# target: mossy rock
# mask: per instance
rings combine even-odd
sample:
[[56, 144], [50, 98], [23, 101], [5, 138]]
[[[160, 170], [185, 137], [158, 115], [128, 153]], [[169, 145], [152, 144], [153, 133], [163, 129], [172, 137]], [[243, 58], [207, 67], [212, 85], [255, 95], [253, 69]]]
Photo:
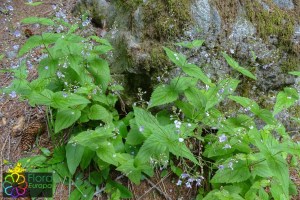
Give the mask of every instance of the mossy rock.
[[155, 39], [153, 40], [161, 41], [170, 40], [182, 35], [186, 27], [192, 23], [191, 13], [190, 12], [191, 4], [191, 0], [148, 0], [143, 6], [143, 21], [145, 24], [145, 28], [143, 32], [144, 38]]

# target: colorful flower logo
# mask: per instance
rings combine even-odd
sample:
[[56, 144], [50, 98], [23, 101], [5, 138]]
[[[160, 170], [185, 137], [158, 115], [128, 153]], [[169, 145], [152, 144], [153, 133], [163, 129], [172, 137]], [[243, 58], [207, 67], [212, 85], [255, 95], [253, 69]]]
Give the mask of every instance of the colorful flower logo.
[[27, 183], [24, 175], [23, 174], [15, 173], [10, 173], [5, 176], [3, 184], [3, 192], [7, 195], [13, 198], [16, 198], [21, 197], [25, 195], [28, 187], [28, 183]]

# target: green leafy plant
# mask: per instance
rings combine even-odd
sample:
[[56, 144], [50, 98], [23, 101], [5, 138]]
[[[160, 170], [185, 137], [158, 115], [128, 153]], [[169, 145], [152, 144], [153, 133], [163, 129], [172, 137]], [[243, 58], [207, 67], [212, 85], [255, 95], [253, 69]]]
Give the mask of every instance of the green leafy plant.
[[[200, 189], [197, 199], [248, 199], [289, 199], [291, 194], [295, 194], [295, 186], [289, 179], [289, 165], [286, 159], [288, 155], [298, 158], [300, 154], [300, 146], [292, 141], [284, 126], [276, 118], [277, 114], [295, 104], [300, 99], [296, 89], [288, 87], [278, 93], [273, 112], [260, 107], [254, 100], [239, 96], [236, 91], [241, 80], [230, 77], [214, 82], [197, 65], [189, 63], [186, 56], [164, 47], [167, 56], [180, 70], [180, 74], [172, 78], [168, 83], [160, 84], [153, 91], [147, 108], [135, 107], [122, 119], [115, 107], [119, 94], [123, 90], [122, 86], [112, 82], [108, 63], [105, 59], [107, 53], [113, 48], [107, 40], [94, 36], [85, 38], [81, 36], [79, 26], [69, 24], [59, 19], [54, 19], [31, 17], [21, 21], [28, 24], [36, 23], [56, 27], [63, 26], [65, 31], [60, 33], [47, 33], [31, 36], [19, 51], [19, 56], [23, 56], [35, 48], [39, 48], [45, 53], [37, 67], [38, 75], [36, 79], [29, 81], [25, 62], [21, 63], [19, 68], [8, 70], [14, 74], [14, 79], [9, 87], [1, 89], [8, 94], [18, 94], [21, 99], [26, 99], [31, 106], [41, 105], [48, 107], [48, 123], [53, 142], [65, 133], [69, 133], [68, 141], [56, 144], [53, 152], [43, 149], [43, 154], [20, 160], [24, 167], [30, 170], [42, 172], [54, 172], [54, 185], [60, 183], [76, 186], [70, 194], [70, 199], [92, 199], [94, 195], [104, 191], [110, 194], [110, 199], [132, 198], [131, 192], [111, 177], [110, 173], [115, 170], [126, 176], [134, 183], [138, 184], [146, 176], [153, 176], [155, 167], [169, 169], [179, 176], [177, 186], [185, 182], [185, 187], [200, 187], [204, 180], [209, 186], [205, 191]], [[256, 80], [255, 75], [241, 66], [232, 58], [224, 52], [221, 53], [230, 67], [249, 78]], [[241, 112], [237, 111], [230, 117], [226, 116], [219, 106], [224, 100], [243, 108]], [[200, 47], [204, 41], [198, 40], [191, 42], [177, 43], [177, 45], [187, 48]], [[162, 111], [151, 112], [152, 107]], [[290, 73], [299, 76], [299, 71]]]

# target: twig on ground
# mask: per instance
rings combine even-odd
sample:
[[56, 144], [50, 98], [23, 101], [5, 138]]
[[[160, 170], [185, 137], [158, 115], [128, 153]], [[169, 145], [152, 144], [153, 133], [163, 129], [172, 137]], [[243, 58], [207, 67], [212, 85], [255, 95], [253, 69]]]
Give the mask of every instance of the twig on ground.
[[154, 188], [159, 192], [168, 200], [172, 200], [170, 197], [160, 190], [157, 186], [158, 185], [166, 179], [171, 173], [168, 174], [157, 183], [155, 185], [152, 181], [151, 183], [149, 182], [150, 180], [146, 178], [146, 181], [153, 187], [149, 189], [143, 194], [143, 195], [138, 198], [138, 200], [139, 200], [148, 193]]
[[154, 184], [152, 181], [147, 178], [146, 177], [146, 181], [154, 188], [162, 195], [168, 200], [172, 200], [170, 196], [163, 191], [158, 187], [158, 184]]

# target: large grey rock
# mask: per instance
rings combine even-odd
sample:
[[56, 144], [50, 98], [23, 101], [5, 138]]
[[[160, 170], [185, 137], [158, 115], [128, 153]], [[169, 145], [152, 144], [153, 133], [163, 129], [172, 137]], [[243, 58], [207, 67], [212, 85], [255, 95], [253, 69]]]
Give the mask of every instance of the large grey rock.
[[234, 40], [237, 41], [242, 41], [240, 40], [246, 37], [253, 36], [256, 32], [256, 30], [253, 24], [243, 16], [239, 16], [236, 22], [233, 26], [233, 29], [231, 35], [230, 34], [229, 38]]
[[217, 33], [221, 31], [221, 19], [216, 8], [212, 7], [209, 2], [208, 0], [196, 0], [191, 9], [192, 16], [195, 20], [196, 23], [203, 33], [210, 33], [214, 32]]
[[[95, 1], [89, 0], [81, 0], [82, 4], [91, 10], [99, 9], [95, 16], [100, 18], [100, 24], [106, 24], [107, 34], [104, 36], [109, 39], [115, 48], [111, 60], [111, 70], [114, 74], [114, 76], [125, 82], [125, 88], [128, 88], [127, 94], [136, 92], [136, 88], [140, 86], [145, 90], [151, 90], [156, 83], [156, 78], [167, 63], [164, 59], [164, 53], [160, 47], [164, 45], [169, 45], [173, 42], [185, 40], [190, 41], [197, 39], [205, 39], [205, 44], [200, 48], [189, 51], [183, 48], [176, 49], [187, 55], [189, 62], [197, 64], [214, 82], [229, 75], [239, 76], [243, 83], [243, 88], [239, 88], [239, 91], [242, 96], [250, 97], [262, 102], [267, 101], [269, 93], [275, 94], [284, 87], [295, 84], [295, 78], [287, 74], [290, 66], [294, 71], [297, 67], [300, 71], [300, 60], [298, 63], [295, 54], [300, 54], [299, 40], [300, 40], [300, 24], [299, 20], [295, 22], [294, 33], [291, 37], [291, 43], [284, 46], [279, 46], [280, 35], [271, 35], [265, 38], [261, 37], [258, 24], [262, 22], [267, 29], [269, 21], [255, 21], [249, 17], [244, 1], [234, 1], [239, 3], [233, 4], [237, 13], [225, 14], [222, 7], [215, 5], [223, 0], [210, 1], [212, 0], [196, 0], [192, 1], [190, 11], [192, 21], [183, 21], [188, 25], [183, 34], [177, 38], [171, 37], [171, 39], [161, 39], [161, 37], [146, 37], [144, 33], [155, 27], [146, 23], [146, 20], [152, 17], [146, 12], [145, 5], [154, 2], [152, 6], [153, 10], [166, 1], [160, 0], [143, 0], [137, 7], [126, 9], [121, 6], [117, 6], [117, 3], [128, 1], [112, 0], [108, 1], [102, 0]], [[257, 79], [256, 81], [251, 80], [243, 76], [229, 67], [219, 52], [226, 52], [239, 62], [244, 67], [256, 75]], [[295, 9], [297, 5], [294, 5], [292, 0], [272, 0], [280, 8], [276, 12]], [[274, 5], [267, 1], [257, 0], [252, 0], [252, 2], [258, 2], [264, 10], [273, 13]], [[168, 72], [167, 80], [178, 74], [178, 68]], [[171, 13], [164, 13], [164, 20], [175, 18]], [[232, 17], [230, 20], [222, 19], [227, 16]], [[255, 9], [251, 12], [261, 12], [262, 10]], [[167, 27], [167, 31], [172, 31], [171, 27]], [[293, 63], [289, 63], [290, 58], [293, 58]], [[271, 103], [267, 103], [268, 105], [274, 103], [274, 98]], [[258, 15], [261, 13], [254, 13]]]
[[289, 10], [294, 9], [294, 4], [292, 0], [273, 0], [273, 2], [281, 8], [287, 9]]

